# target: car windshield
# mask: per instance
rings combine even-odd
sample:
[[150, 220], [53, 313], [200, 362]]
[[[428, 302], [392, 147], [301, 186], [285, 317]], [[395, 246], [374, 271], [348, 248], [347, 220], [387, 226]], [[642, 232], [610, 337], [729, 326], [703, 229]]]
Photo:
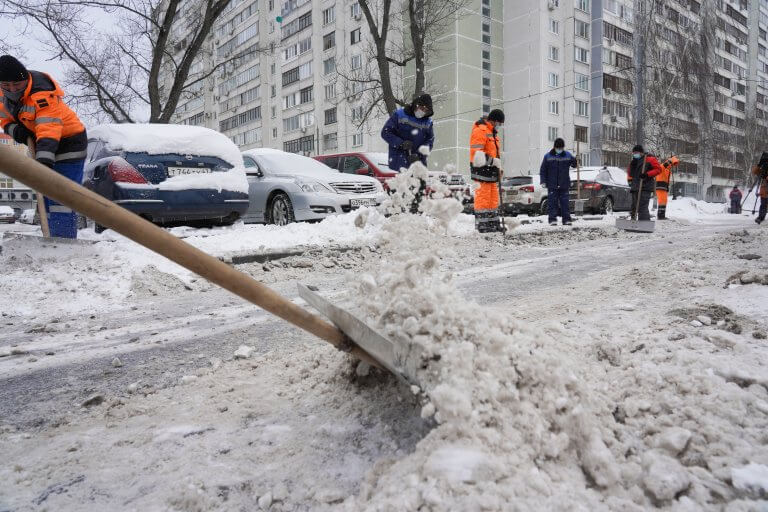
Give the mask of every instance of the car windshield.
[[274, 153], [276, 154], [267, 154], [255, 155], [258, 161], [267, 173], [284, 174], [292, 174], [298, 170], [314, 172], [329, 172], [327, 171], [339, 172], [319, 161], [300, 155], [288, 153], [282, 154]]
[[388, 153], [365, 153], [365, 155], [380, 171], [385, 172], [399, 172], [399, 170], [393, 169], [388, 165]]
[[503, 179], [503, 186], [519, 186], [531, 184], [533, 183], [533, 176], [516, 176], [515, 177], [511, 177]]

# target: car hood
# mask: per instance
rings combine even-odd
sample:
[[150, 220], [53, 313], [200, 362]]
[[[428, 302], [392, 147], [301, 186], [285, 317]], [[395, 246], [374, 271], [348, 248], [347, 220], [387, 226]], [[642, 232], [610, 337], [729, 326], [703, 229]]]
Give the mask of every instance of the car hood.
[[313, 169], [296, 169], [289, 172], [285, 171], [281, 172], [270, 171], [268, 175], [281, 178], [294, 178], [319, 181], [324, 182], [340, 182], [379, 183], [376, 179], [372, 177], [353, 174], [349, 174], [331, 170], [324, 171]]

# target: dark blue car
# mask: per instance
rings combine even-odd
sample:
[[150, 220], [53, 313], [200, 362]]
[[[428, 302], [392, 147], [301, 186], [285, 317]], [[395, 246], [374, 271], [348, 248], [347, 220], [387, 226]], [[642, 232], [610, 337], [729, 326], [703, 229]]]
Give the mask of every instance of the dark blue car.
[[[190, 187], [176, 185], [179, 180], [165, 181], [176, 176], [204, 175], [210, 173], [225, 173], [234, 167], [219, 156], [211, 156], [170, 153], [158, 154], [156, 149], [146, 152], [138, 151], [136, 145], [131, 145], [131, 151], [115, 149], [120, 144], [92, 137], [89, 141], [83, 186], [152, 222], [163, 225], [186, 224], [197, 226], [229, 225], [235, 222], [247, 211], [249, 204], [246, 181], [243, 173], [243, 186], [225, 187], [218, 185], [216, 176], [206, 176], [196, 181], [202, 185]], [[97, 224], [95, 228], [98, 233], [105, 228]], [[227, 176], [227, 180], [231, 183], [232, 177]]]

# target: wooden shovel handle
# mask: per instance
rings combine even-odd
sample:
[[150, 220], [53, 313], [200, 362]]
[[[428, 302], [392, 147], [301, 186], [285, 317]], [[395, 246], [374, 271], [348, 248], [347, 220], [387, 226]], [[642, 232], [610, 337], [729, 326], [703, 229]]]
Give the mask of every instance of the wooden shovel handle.
[[[51, 170], [32, 159], [0, 145], [0, 169], [3, 173], [24, 183], [33, 189], [81, 213], [102, 225], [108, 227], [218, 285], [341, 349], [348, 349], [351, 341], [334, 325], [294, 304], [258, 281], [179, 239], [160, 228], [112, 202]], [[352, 343], [350, 353], [371, 365], [381, 367], [371, 356]]]

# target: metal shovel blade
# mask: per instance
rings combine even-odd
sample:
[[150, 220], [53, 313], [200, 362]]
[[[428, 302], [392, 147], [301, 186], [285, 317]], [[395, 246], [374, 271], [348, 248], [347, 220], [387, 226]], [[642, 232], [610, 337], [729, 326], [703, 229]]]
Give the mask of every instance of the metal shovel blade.
[[298, 283], [298, 289], [300, 297], [326, 317], [342, 331], [352, 341], [398, 378], [409, 384], [415, 384], [414, 372], [406, 366], [406, 362], [411, 361], [408, 356], [413, 347], [405, 351], [400, 350], [397, 345], [351, 313], [335, 305], [317, 293], [311, 290], [304, 284]]
[[620, 218], [616, 220], [616, 228], [631, 232], [652, 233], [655, 229], [655, 222], [651, 220], [634, 220], [630, 218]]

